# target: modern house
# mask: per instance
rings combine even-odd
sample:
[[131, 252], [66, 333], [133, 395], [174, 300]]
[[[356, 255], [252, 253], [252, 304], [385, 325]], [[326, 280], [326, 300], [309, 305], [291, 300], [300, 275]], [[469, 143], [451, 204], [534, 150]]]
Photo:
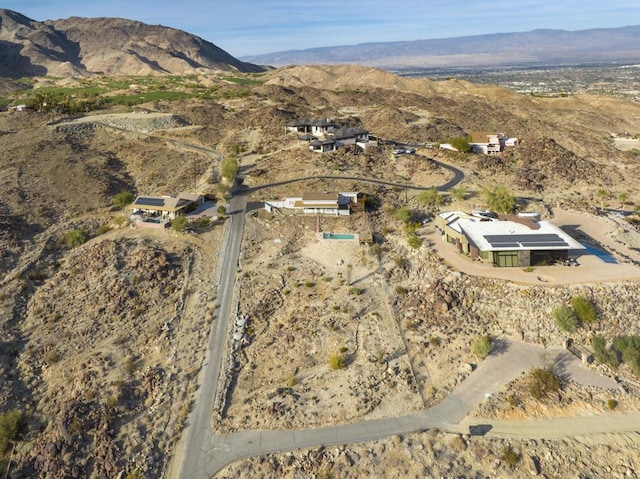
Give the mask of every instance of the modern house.
[[468, 143], [471, 149], [474, 153], [483, 154], [498, 154], [506, 148], [509, 147], [518, 147], [518, 139], [506, 137], [503, 133], [477, 132], [471, 132], [471, 141]]
[[293, 196], [285, 197], [283, 201], [271, 201], [265, 202], [265, 209], [270, 212], [274, 209], [291, 209], [299, 211], [306, 214], [345, 215], [350, 215], [352, 207], [358, 203], [359, 196], [357, 192], [324, 192], [307, 192], [299, 196]]
[[285, 127], [285, 132], [294, 132], [299, 133], [298, 140], [309, 142], [309, 148], [312, 152], [323, 153], [334, 151], [344, 146], [355, 145], [363, 149], [378, 145], [377, 141], [370, 139], [369, 132], [364, 129], [352, 127], [342, 127], [330, 119], [316, 120], [308, 120], [295, 120], [287, 123]]
[[175, 197], [167, 196], [138, 196], [133, 203], [133, 210], [132, 219], [153, 218], [164, 220], [169, 220], [174, 219], [177, 215], [186, 213], [192, 208], [196, 207], [204, 202], [204, 198], [202, 195], [189, 193], [182, 193]]
[[584, 249], [584, 246], [562, 230], [548, 221], [540, 220], [538, 213], [522, 213], [518, 215], [491, 215], [486, 212], [477, 212], [473, 214], [457, 211], [440, 213], [436, 218], [435, 225], [441, 232], [443, 240], [456, 245], [457, 250], [473, 258], [502, 267], [523, 267], [547, 265], [568, 259], [569, 251]]

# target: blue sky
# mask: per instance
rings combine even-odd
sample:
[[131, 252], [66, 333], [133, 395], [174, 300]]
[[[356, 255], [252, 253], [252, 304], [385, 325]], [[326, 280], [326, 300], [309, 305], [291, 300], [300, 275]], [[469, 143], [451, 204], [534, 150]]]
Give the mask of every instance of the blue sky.
[[573, 30], [640, 25], [640, 8], [637, 0], [431, 0], [323, 0], [316, 2], [281, 0], [48, 0], [3, 0], [1, 7], [17, 11], [35, 20], [59, 19], [72, 16], [93, 17], [121, 17], [178, 28], [200, 36], [237, 57], [247, 55], [317, 47], [375, 42], [440, 38], [507, 32], [521, 32], [542, 28]]

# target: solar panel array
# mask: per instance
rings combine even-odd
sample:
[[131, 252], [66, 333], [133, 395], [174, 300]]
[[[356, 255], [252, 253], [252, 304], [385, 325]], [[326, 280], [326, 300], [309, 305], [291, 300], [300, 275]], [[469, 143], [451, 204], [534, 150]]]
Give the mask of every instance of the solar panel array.
[[492, 248], [536, 248], [543, 247], [556, 248], [560, 247], [565, 248], [570, 245], [557, 234], [550, 233], [548, 234], [536, 234], [538, 235], [528, 234], [500, 235], [488, 235], [484, 236], [485, 240], [490, 244]]
[[160, 207], [164, 206], [164, 201], [166, 201], [162, 198], [143, 197], [139, 197], [135, 202], [135, 205], [141, 206], [145, 206]]

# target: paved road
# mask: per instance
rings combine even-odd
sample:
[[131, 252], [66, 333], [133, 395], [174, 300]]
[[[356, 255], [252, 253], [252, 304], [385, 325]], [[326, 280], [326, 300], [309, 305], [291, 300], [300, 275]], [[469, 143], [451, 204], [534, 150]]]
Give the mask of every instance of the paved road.
[[208, 454], [213, 433], [211, 426], [211, 419], [225, 348], [229, 319], [233, 302], [233, 295], [235, 276], [243, 233], [247, 195], [236, 195], [230, 200], [229, 217], [225, 239], [221, 249], [222, 257], [220, 261], [220, 275], [213, 322], [203, 364], [198, 379], [198, 385], [191, 414], [183, 433], [182, 447], [175, 458], [176, 464], [181, 464], [179, 477], [188, 478], [208, 478], [207, 468]]
[[[640, 430], [639, 414], [628, 414], [612, 423], [609, 415], [577, 419], [563, 418], [527, 424], [520, 432], [507, 421], [469, 420], [468, 415], [476, 405], [501, 389], [508, 383], [533, 367], [542, 367], [552, 363], [561, 364], [571, 361], [563, 356], [567, 352], [562, 348], [549, 348], [508, 340], [498, 340], [494, 346], [494, 351], [457, 389], [438, 405], [427, 410], [403, 416], [359, 422], [338, 426], [299, 430], [245, 431], [231, 434], [211, 436], [201, 450], [208, 457], [203, 475], [190, 477], [208, 478], [230, 463], [245, 457], [305, 448], [364, 442], [388, 437], [394, 434], [404, 434], [434, 428], [454, 432], [468, 432], [468, 425], [480, 422], [494, 426], [491, 434], [519, 437], [543, 437], [544, 433], [553, 429], [555, 424], [569, 427], [553, 432], [552, 437], [564, 437], [588, 433], [589, 429], [598, 432], [606, 432]], [[597, 373], [586, 371], [585, 376], [600, 377]], [[615, 382], [610, 382], [609, 386], [616, 388]]]
[[353, 176], [319, 175], [303, 177], [266, 184], [246, 188], [245, 192], [249, 194], [257, 191], [263, 189], [290, 184], [298, 182], [321, 179], [342, 180], [346, 180], [376, 184], [384, 186], [404, 188], [408, 189], [421, 191], [428, 190], [435, 187], [439, 191], [447, 191], [462, 181], [465, 177], [464, 172], [453, 166], [433, 159], [430, 159], [433, 163], [453, 173], [453, 178], [444, 184], [437, 186], [423, 186], [404, 183], [393, 182], [372, 178]]

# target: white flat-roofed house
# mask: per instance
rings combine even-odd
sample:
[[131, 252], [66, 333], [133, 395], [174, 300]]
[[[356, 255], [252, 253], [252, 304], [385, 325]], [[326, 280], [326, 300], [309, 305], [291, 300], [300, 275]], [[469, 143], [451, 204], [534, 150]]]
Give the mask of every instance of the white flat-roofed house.
[[498, 154], [506, 148], [517, 147], [519, 143], [517, 138], [506, 137], [503, 133], [477, 132], [472, 132], [469, 144], [472, 152], [479, 154]]
[[352, 205], [356, 204], [358, 200], [358, 192], [352, 192], [338, 193], [334, 192], [306, 192], [305, 194], [285, 197], [283, 201], [271, 201], [265, 202], [265, 209], [270, 212], [274, 208], [292, 209], [300, 211], [306, 214], [343, 215], [350, 215]]
[[436, 219], [436, 226], [442, 227], [444, 240], [456, 245], [458, 250], [474, 258], [500, 266], [513, 267], [523, 267], [547, 265], [568, 259], [569, 250], [584, 250], [584, 246], [558, 227], [546, 220], [535, 220], [536, 215], [528, 216], [502, 215], [497, 219], [484, 216], [474, 216], [459, 212], [440, 213]]

